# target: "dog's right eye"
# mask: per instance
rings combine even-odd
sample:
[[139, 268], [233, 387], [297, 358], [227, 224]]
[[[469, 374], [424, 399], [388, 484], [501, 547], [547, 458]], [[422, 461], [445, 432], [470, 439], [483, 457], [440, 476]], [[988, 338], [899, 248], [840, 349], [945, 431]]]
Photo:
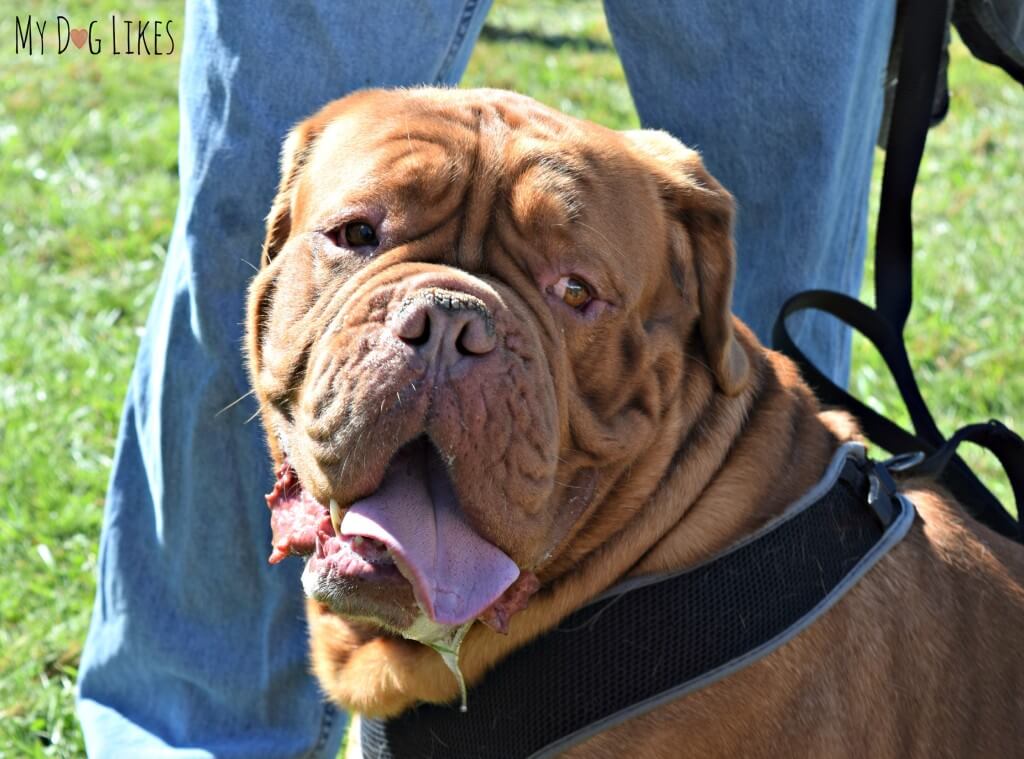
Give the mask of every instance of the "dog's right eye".
[[376, 248], [380, 243], [375, 227], [366, 221], [359, 220], [346, 222], [323, 233], [338, 248], [356, 249]]
[[362, 221], [354, 221], [346, 224], [340, 229], [341, 237], [347, 246], [354, 248], [363, 247], [376, 247], [379, 243], [375, 229], [369, 223]]

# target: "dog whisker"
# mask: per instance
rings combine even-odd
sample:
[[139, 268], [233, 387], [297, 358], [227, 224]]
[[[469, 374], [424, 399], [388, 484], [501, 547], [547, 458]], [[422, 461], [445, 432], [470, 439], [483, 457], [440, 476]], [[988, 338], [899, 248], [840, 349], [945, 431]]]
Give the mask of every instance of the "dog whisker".
[[218, 417], [225, 412], [246, 398], [255, 393], [255, 389], [250, 389], [249, 391], [230, 403], [225, 406], [214, 415], [214, 418]]
[[243, 422], [243, 426], [248, 424], [258, 417], [263, 410], [263, 406], [264, 405], [260, 404], [256, 411], [247, 419]]
[[589, 230], [601, 238], [609, 247], [601, 252], [605, 253], [606, 255], [610, 255], [615, 248], [615, 247], [607, 237], [599, 230], [581, 221], [577, 221], [573, 223], [575, 224]]
[[343, 480], [347, 467], [349, 461], [352, 455], [359, 446], [361, 444], [362, 438], [366, 430], [365, 426], [357, 435], [356, 442], [349, 448], [342, 466], [341, 472], [339, 476], [339, 480]]
[[552, 480], [555, 484], [568, 489], [583, 489], [583, 487], [574, 485], [556, 480]]

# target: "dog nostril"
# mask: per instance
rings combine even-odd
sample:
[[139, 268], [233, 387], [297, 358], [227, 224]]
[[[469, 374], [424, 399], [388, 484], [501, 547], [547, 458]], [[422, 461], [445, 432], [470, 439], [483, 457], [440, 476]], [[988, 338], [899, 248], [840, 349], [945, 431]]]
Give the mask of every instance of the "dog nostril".
[[431, 320], [428, 311], [422, 311], [422, 325], [417, 325], [420, 329], [406, 329], [399, 333], [400, 338], [407, 344], [414, 347], [424, 346], [430, 340], [431, 332]]
[[457, 352], [461, 355], [466, 356], [477, 355], [477, 353], [469, 349], [466, 344], [467, 333], [469, 330], [467, 324], [460, 332], [456, 340], [455, 345]]
[[472, 319], [463, 325], [455, 341], [455, 347], [458, 353], [463, 356], [481, 356], [490, 352], [494, 349], [496, 341], [492, 331], [487, 323], [479, 319]]

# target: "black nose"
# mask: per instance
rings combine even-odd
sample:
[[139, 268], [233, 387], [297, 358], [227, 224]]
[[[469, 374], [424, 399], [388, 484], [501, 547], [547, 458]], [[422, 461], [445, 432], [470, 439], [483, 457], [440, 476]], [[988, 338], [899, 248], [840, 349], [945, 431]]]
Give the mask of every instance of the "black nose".
[[476, 296], [438, 288], [428, 288], [414, 293], [404, 300], [393, 323], [392, 329], [401, 340], [413, 347], [427, 362], [439, 362], [444, 366], [451, 366], [464, 357], [478, 357], [488, 354], [495, 348], [496, 340], [493, 319], [485, 304]]

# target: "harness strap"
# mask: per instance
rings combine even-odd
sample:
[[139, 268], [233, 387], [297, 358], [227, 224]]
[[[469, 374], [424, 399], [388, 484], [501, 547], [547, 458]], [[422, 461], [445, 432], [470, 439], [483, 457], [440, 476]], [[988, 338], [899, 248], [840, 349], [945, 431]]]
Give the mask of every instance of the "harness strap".
[[[926, 0], [906, 0], [902, 52], [884, 169], [876, 242], [875, 282], [877, 309], [871, 308], [844, 294], [821, 290], [804, 291], [786, 301], [773, 329], [773, 345], [798, 363], [804, 377], [824, 403], [844, 408], [856, 417], [868, 438], [894, 454], [922, 451], [932, 455], [946, 445], [915, 380], [902, 335], [912, 303], [912, 195], [930, 123], [940, 57], [945, 38], [946, 17], [942, 5]], [[794, 342], [785, 325], [786, 317], [809, 308], [829, 313], [865, 335], [878, 350], [894, 378], [916, 432], [911, 433], [866, 406], [820, 372]], [[941, 481], [976, 519], [1003, 535], [1024, 542], [1024, 530], [954, 451], [955, 445], [943, 455], [943, 466], [932, 468]], [[1024, 441], [1002, 425], [1002, 431], [967, 438], [993, 451], [1006, 469], [1018, 506], [1018, 514], [1024, 514]]]

